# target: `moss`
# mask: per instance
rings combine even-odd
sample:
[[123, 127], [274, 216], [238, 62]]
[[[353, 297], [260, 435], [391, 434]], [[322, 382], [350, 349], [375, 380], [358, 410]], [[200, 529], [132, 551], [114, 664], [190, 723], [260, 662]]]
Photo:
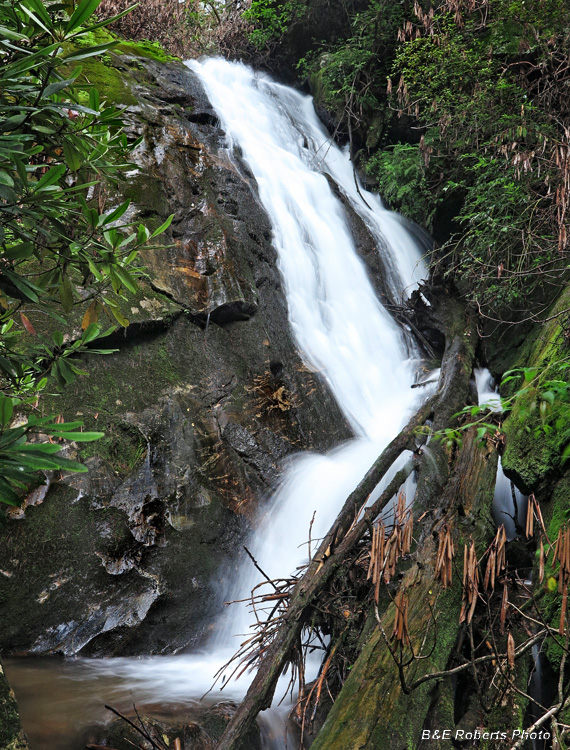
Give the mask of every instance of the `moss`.
[[[407, 747], [414, 748], [431, 700], [434, 683], [427, 682], [409, 695], [403, 695], [393, 660], [377, 628], [364, 647], [313, 746], [311, 750], [345, 750], [349, 747], [365, 747], [371, 750], [384, 750], [389, 747]], [[444, 669], [456, 639], [457, 627], [457, 615], [461, 594], [458, 582], [452, 589], [441, 593], [437, 599], [438, 620], [437, 637], [430, 656], [406, 674], [409, 682], [424, 673]], [[436, 602], [431, 579], [421, 576], [409, 591], [409, 622], [414, 631], [412, 636], [418, 653], [431, 616], [431, 609], [425, 605], [428, 600], [433, 608]], [[431, 651], [431, 643], [422, 650]]]
[[110, 43], [116, 43], [112, 50], [113, 54], [121, 55], [123, 54], [138, 57], [142, 57], [160, 62], [178, 61], [180, 59], [166, 52], [157, 42], [144, 39], [136, 41], [124, 39], [119, 35], [113, 32], [106, 27], [102, 27], [89, 32], [83, 35], [76, 40], [76, 46], [81, 47], [90, 47]]
[[[73, 384], [66, 386], [63, 398], [57, 395], [43, 396], [43, 406], [45, 413], [59, 413], [63, 407], [65, 419], [82, 419], [87, 429], [103, 430], [106, 434], [101, 441], [81, 444], [81, 460], [96, 456], [110, 464], [114, 471], [121, 475], [128, 473], [142, 458], [146, 444], [142, 435], [125, 421], [125, 413], [130, 412], [141, 413], [150, 403], [156, 403], [162, 393], [182, 380], [183, 373], [178, 370], [168, 349], [167, 334], [161, 332], [142, 336], [138, 341], [125, 338], [124, 342], [116, 341], [110, 344], [120, 343], [120, 353], [108, 355], [84, 355], [80, 364], [90, 375], [80, 377]], [[116, 336], [128, 335], [128, 331], [123, 329], [125, 334], [119, 332]], [[136, 373], [136, 378], [127, 376], [129, 372]]]
[[[536, 367], [541, 374], [538, 388], [534, 388], [517, 398], [508, 419], [504, 423], [506, 446], [502, 459], [504, 469], [518, 477], [527, 492], [543, 488], [545, 483], [560, 470], [562, 453], [570, 439], [570, 417], [566, 409], [556, 401], [544, 414], [540, 414], [540, 382], [560, 376], [555, 367], [557, 363], [568, 356], [568, 350], [559, 318], [555, 317], [529, 337], [519, 356], [516, 367]], [[549, 318], [567, 309], [570, 304], [570, 288], [564, 291], [549, 313]], [[502, 390], [502, 395], [510, 397], [522, 386], [522, 380], [512, 380]]]
[[[542, 504], [542, 511], [549, 539], [555, 543], [560, 527], [568, 523], [570, 516], [570, 477], [565, 476], [555, 486], [550, 503]], [[558, 591], [558, 582], [556, 578], [558, 571], [558, 564], [553, 566], [551, 557], [547, 557], [545, 562], [544, 581], [539, 591], [535, 592], [535, 596], [539, 599], [544, 619], [554, 628], [558, 628], [560, 622], [561, 606], [561, 596]], [[563, 650], [555, 638], [549, 638], [544, 642], [543, 649], [554, 670], [559, 668]], [[554, 591], [550, 590], [552, 585]]]
[[84, 448], [81, 455], [84, 460], [90, 455], [95, 455], [107, 463], [117, 476], [125, 476], [131, 473], [142, 461], [146, 453], [147, 443], [143, 436], [137, 428], [119, 419], [108, 419], [104, 438], [97, 442], [90, 444], [90, 448]]
[[168, 199], [163, 186], [161, 182], [151, 175], [145, 173], [141, 173], [137, 175], [126, 184], [122, 186], [122, 193], [125, 199], [129, 199], [145, 216], [145, 223], [148, 224], [147, 217], [150, 213], [154, 216], [161, 217], [168, 215]]
[[7, 681], [1, 663], [0, 665], [0, 750], [28, 750], [28, 745], [21, 729], [19, 716], [16, 702], [14, 694]]
[[82, 73], [78, 79], [79, 83], [87, 83], [95, 86], [99, 92], [101, 99], [112, 105], [136, 105], [138, 101], [133, 91], [134, 79], [120, 62], [122, 56], [145, 58], [164, 63], [178, 59], [165, 52], [158, 43], [145, 40], [136, 42], [123, 40], [104, 27], [88, 33], [77, 40], [77, 47], [88, 47], [111, 43], [115, 43], [114, 47], [108, 52], [97, 57], [89, 58], [82, 62]]
[[563, 451], [570, 439], [570, 418], [566, 411], [555, 404], [549, 411], [545, 418], [541, 419], [539, 394], [534, 390], [520, 397], [504, 426], [506, 445], [502, 460], [504, 471], [513, 473], [518, 477], [521, 488], [528, 493], [539, 489], [543, 481], [561, 468]]
[[[0, 580], [0, 613], [3, 624], [2, 638], [7, 650], [14, 651], [29, 650], [30, 644], [46, 638], [54, 640], [55, 634], [86, 620], [87, 601], [102, 601], [103, 591], [111, 597], [108, 585], [108, 575], [101, 563], [99, 554], [116, 556], [132, 539], [124, 512], [112, 507], [96, 508], [84, 497], [77, 498], [77, 490], [57, 484], [50, 491], [49, 500], [37, 508], [28, 509], [25, 520], [11, 525], [10, 534], [3, 536], [2, 552], [2, 567], [12, 571], [12, 578]], [[126, 596], [127, 586], [124, 577], [112, 582], [121, 589], [119, 595]], [[29, 554], [29, 538], [33, 539], [37, 555]]]
[[78, 80], [79, 83], [93, 85], [98, 91], [101, 99], [112, 105], [132, 106], [137, 104], [137, 100], [129, 84], [129, 77], [124, 70], [119, 71], [112, 63], [110, 56], [106, 55], [99, 59], [91, 58], [83, 62], [81, 75]]

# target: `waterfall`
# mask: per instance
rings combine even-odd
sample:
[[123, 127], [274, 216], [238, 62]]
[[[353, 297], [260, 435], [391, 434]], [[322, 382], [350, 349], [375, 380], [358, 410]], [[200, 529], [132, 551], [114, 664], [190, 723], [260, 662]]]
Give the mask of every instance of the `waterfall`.
[[[416, 398], [411, 386], [415, 378], [403, 333], [378, 300], [352, 238], [342, 204], [334, 194], [325, 175], [331, 176], [380, 244], [393, 297], [403, 296], [425, 270], [414, 238], [372, 194], [356, 186], [350, 158], [335, 145], [316, 116], [311, 98], [257, 74], [246, 66], [217, 59], [187, 63], [199, 75], [226, 134], [228, 150], [238, 147], [241, 157], [256, 179], [262, 204], [269, 215], [288, 306], [289, 321], [304, 361], [322, 374], [358, 438], [326, 456], [308, 455], [299, 458], [291, 467], [272, 504], [272, 509], [252, 543], [255, 557], [270, 577], [288, 575], [307, 557], [306, 541], [314, 512], [313, 539], [325, 535], [342, 504], [385, 445], [402, 427]], [[249, 563], [243, 574], [240, 589], [247, 596], [259, 575]], [[246, 608], [227, 622], [230, 630], [244, 632], [249, 621]], [[228, 628], [223, 628], [217, 646], [227, 642]]]
[[[390, 296], [399, 300], [406, 296], [425, 272], [417, 242], [401, 220], [383, 207], [378, 197], [358, 186], [348, 155], [336, 146], [315, 115], [311, 98], [279, 84], [241, 64], [213, 59], [186, 63], [198, 74], [220, 119], [230, 153], [235, 147], [255, 179], [262, 203], [271, 220], [292, 331], [304, 362], [322, 376], [352, 427], [356, 437], [327, 455], [303, 454], [293, 460], [250, 546], [261, 567], [272, 577], [286, 577], [308, 558], [307, 541], [313, 515], [312, 538], [317, 539], [325, 534], [346, 499], [384, 447], [396, 435], [430, 388], [412, 389], [415, 378], [414, 346], [379, 302], [351, 234], [343, 205], [331, 188], [328, 175], [368, 227], [381, 253]], [[73, 667], [76, 680], [98, 679], [119, 681], [137, 703], [156, 700], [177, 702], [197, 699], [211, 684], [214, 674], [241, 642], [234, 636], [245, 632], [252, 618], [246, 607], [236, 607], [204, 653], [140, 659], [79, 660]], [[247, 596], [259, 576], [248, 559], [234, 584], [233, 599]], [[223, 691], [227, 697], [240, 697], [247, 687], [249, 677]], [[413, 481], [405, 489], [413, 497]]]
[[199, 75], [228, 137], [228, 147], [239, 146], [243, 159], [255, 177], [262, 204], [269, 215], [287, 299], [290, 324], [306, 364], [322, 373], [357, 435], [381, 441], [394, 435], [394, 426], [409, 407], [413, 374], [409, 365], [401, 331], [379, 302], [354, 245], [341, 202], [333, 193], [325, 175], [330, 175], [377, 236], [393, 253], [383, 254], [393, 295], [399, 297], [424, 270], [415, 240], [374, 195], [355, 187], [353, 169], [348, 156], [333, 143], [316, 116], [311, 98], [256, 74], [246, 66], [216, 58], [200, 63], [193, 61], [187, 64]]

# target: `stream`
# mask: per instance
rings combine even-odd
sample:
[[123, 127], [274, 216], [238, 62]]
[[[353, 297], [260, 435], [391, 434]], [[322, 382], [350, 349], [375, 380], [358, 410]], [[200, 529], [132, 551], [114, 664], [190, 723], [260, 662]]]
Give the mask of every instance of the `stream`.
[[[419, 355], [410, 335], [396, 324], [379, 301], [351, 235], [343, 204], [331, 188], [331, 179], [368, 228], [382, 256], [387, 294], [395, 301], [406, 297], [425, 274], [421, 243], [399, 217], [384, 208], [379, 198], [358, 185], [348, 154], [334, 144], [316, 116], [311, 98], [255, 73], [242, 64], [213, 59], [186, 63], [201, 79], [226, 134], [228, 150], [239, 149], [238, 170], [243, 162], [256, 179], [261, 201], [270, 218], [288, 305], [289, 322], [305, 364], [322, 375], [354, 431], [355, 437], [326, 455], [302, 454], [291, 462], [248, 547], [269, 577], [286, 577], [307, 560], [309, 531], [313, 541], [324, 536], [344, 502], [383, 448], [398, 432], [431, 388], [411, 389], [418, 378]], [[253, 617], [246, 605], [236, 605], [221, 613], [216, 632], [203, 652], [160, 657], [58, 660], [6, 659], [7, 674], [17, 694], [24, 726], [34, 750], [70, 750], [77, 747], [77, 734], [89, 725], [109, 718], [103, 703], [125, 709], [134, 703], [157, 715], [193, 705], [210, 688], [214, 675], [238, 647]], [[229, 584], [233, 600], [247, 596], [260, 577], [248, 558]], [[266, 750], [284, 748], [284, 709], [270, 709], [265, 720], [275, 737], [265, 740]], [[207, 700], [238, 699], [246, 692], [251, 674], [210, 693]], [[405, 489], [409, 502], [415, 487], [410, 478]], [[395, 465], [383, 481], [385, 485], [397, 469]]]

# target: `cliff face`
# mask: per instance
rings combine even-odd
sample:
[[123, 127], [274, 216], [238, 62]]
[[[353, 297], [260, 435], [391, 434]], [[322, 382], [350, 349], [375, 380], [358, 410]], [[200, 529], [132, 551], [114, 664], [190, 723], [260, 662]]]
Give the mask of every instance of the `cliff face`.
[[[247, 170], [224, 151], [222, 131], [197, 79], [183, 64], [125, 54], [113, 56], [107, 69], [88, 68], [87, 76], [116, 82], [103, 90], [120, 102], [127, 102], [131, 137], [143, 136], [121, 194], [132, 199], [132, 216], [158, 225], [173, 212], [175, 217], [162, 247], [147, 250], [144, 259], [148, 273], [136, 298], [125, 302], [123, 313], [131, 325], [112, 337], [117, 353], [84, 358], [90, 376], [51, 399], [45, 408], [106, 432], [106, 438], [81, 452], [90, 469], [87, 475], [52, 480], [48, 492], [33, 492], [24, 511], [8, 516], [0, 556], [0, 649], [7, 653], [33, 652], [96, 655], [170, 652], [200, 641], [219, 610], [222, 595], [218, 580], [235, 566], [252, 519], [277, 482], [282, 461], [290, 454], [305, 449], [325, 450], [349, 436], [348, 427], [319, 376], [302, 366], [289, 332], [285, 302], [270, 240], [271, 230]], [[122, 197], [108, 192], [108, 205]]]

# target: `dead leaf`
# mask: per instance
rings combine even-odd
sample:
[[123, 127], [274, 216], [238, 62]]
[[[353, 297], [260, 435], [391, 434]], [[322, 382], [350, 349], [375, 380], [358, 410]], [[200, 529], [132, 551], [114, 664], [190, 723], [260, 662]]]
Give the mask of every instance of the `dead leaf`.
[[20, 313], [21, 322], [28, 333], [35, 336], [37, 335], [35, 330], [33, 326], [26, 315], [22, 313]]
[[82, 330], [86, 330], [91, 324], [95, 324], [98, 322], [100, 307], [99, 303], [95, 300], [93, 300], [87, 309], [83, 317], [81, 325]]

